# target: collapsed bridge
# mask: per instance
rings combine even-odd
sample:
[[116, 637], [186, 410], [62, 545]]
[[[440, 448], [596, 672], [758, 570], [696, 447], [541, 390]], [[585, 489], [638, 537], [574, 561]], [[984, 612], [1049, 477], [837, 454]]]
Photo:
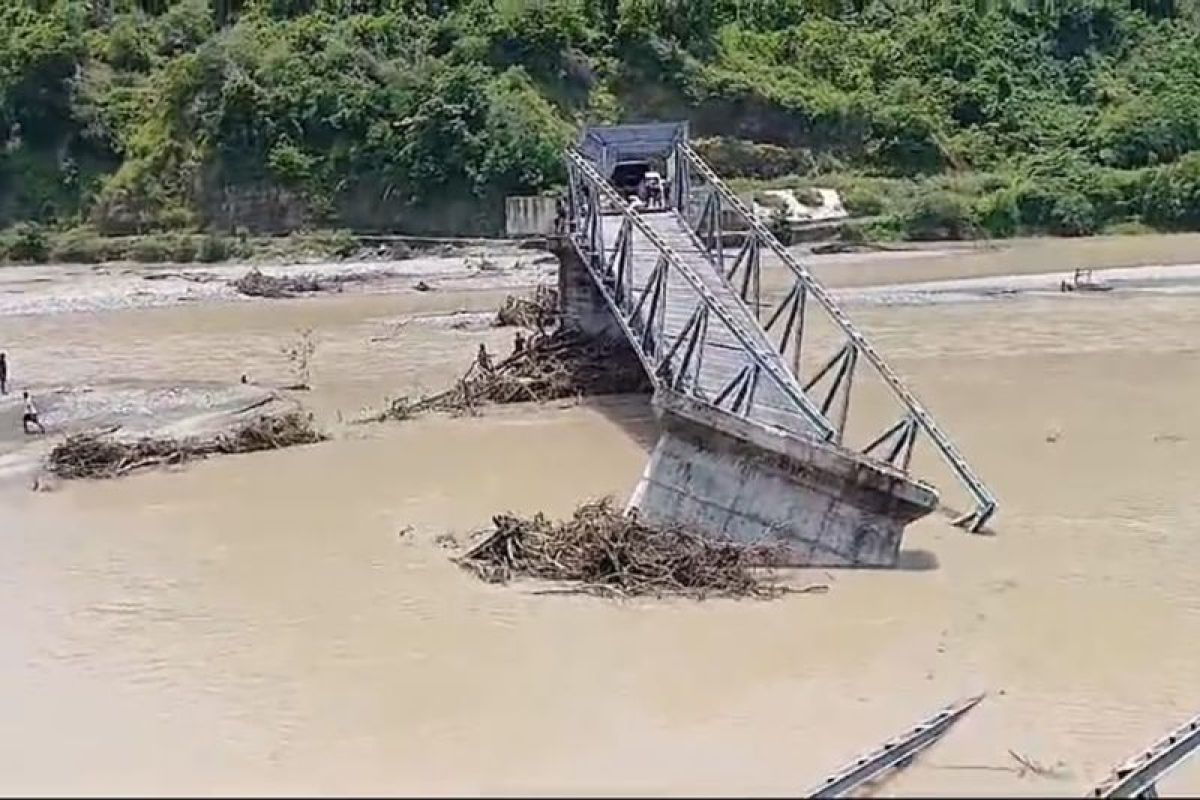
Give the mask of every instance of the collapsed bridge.
[[[593, 335], [620, 336], [633, 348], [655, 386], [655, 407], [664, 428], [630, 503], [646, 519], [743, 541], [780, 540], [796, 565], [894, 566], [905, 526], [936, 508], [938, 493], [908, 472], [916, 445], [928, 441], [971, 495], [975, 507], [956, 521], [970, 531], [980, 531], [996, 511], [996, 500], [933, 418], [812, 275], [688, 145], [686, 122], [592, 127], [565, 156], [569, 177], [567, 212], [559, 244], [560, 290], [566, 324]], [[871, 390], [870, 407], [890, 406], [891, 417], [883, 420], [851, 418], [859, 397]], [[634, 194], [650, 185], [649, 204]], [[866, 377], [874, 378], [875, 390], [861, 389]]]

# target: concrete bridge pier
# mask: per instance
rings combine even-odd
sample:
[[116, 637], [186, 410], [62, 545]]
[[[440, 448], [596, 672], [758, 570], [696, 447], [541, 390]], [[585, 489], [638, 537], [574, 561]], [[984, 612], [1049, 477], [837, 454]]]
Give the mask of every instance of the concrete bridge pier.
[[896, 564], [905, 526], [936, 508], [939, 497], [931, 487], [914, 482], [898, 471], [865, 459], [846, 450], [750, 421], [662, 388], [655, 394], [654, 405], [662, 427], [661, 435], [629, 504], [647, 521], [659, 525], [682, 525], [701, 534], [748, 543], [782, 543], [788, 566], [890, 567]]
[[592, 337], [624, 340], [624, 334], [613, 315], [602, 294], [591, 277], [578, 252], [567, 239], [551, 239], [550, 250], [559, 260], [558, 280], [559, 302], [564, 326]]

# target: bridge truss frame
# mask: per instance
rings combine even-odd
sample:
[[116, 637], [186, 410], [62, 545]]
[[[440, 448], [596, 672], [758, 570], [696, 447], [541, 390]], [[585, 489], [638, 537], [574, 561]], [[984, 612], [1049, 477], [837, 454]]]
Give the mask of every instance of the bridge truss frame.
[[[907, 474], [918, 443], [928, 440], [972, 498], [974, 507], [954, 521], [971, 532], [981, 531], [998, 510], [996, 498], [922, 404], [809, 271], [742, 202], [688, 144], [686, 126], [675, 122], [636, 126], [619, 126], [601, 134], [591, 131], [583, 138], [594, 154], [571, 148], [564, 153], [568, 171], [568, 208], [571, 240], [603, 297], [654, 382], [744, 417], [750, 417], [761, 382], [768, 381], [780, 390], [788, 409], [803, 417], [821, 439], [843, 447], [858, 375], [865, 368], [878, 377], [899, 405], [899, 418], [887, 424], [858, 453]], [[697, 276], [614, 189], [592, 160], [598, 155], [605, 164], [612, 158], [609, 138], [619, 150], [652, 148], [666, 156], [673, 185], [670, 200], [697, 246], [762, 331], [750, 331]], [[719, 391], [708, 398], [697, 381], [703, 364], [707, 325], [723, 325], [744, 350], [749, 363]], [[842, 343], [811, 376], [801, 376], [801, 354], [805, 352], [813, 312], [823, 312], [842, 334]], [[664, 297], [672, 275], [681, 276], [700, 299], [682, 332], [664, 342]], [[647, 285], [634, 298], [630, 278], [630, 250], [634, 229], [658, 251], [658, 262]], [[762, 292], [764, 253], [774, 255], [792, 284], [780, 300], [765, 304]], [[740, 250], [731, 259], [726, 251], [723, 218], [730, 213], [745, 236]], [[621, 223], [610, 248], [611, 231], [605, 229], [605, 211], [618, 212]], [[762, 346], [763, 332], [771, 349]]]
[[[821, 393], [818, 409], [835, 434], [832, 440], [841, 446], [852, 404], [855, 376], [863, 364], [880, 378], [901, 407], [901, 415], [860, 450], [862, 454], [907, 471], [920, 436], [926, 437], [974, 500], [975, 508], [956, 519], [954, 523], [974, 533], [982, 529], [997, 511], [996, 498], [922, 404], [810, 272], [745, 205], [684, 140], [675, 145], [674, 160], [676, 181], [671, 203], [684, 218], [713, 265], [726, 279], [734, 293], [771, 337], [779, 329], [778, 350], [805, 393]], [[800, 358], [805, 349], [806, 319], [816, 306], [845, 335], [842, 343], [815, 373], [806, 378], [800, 375]], [[762, 294], [764, 251], [773, 254], [790, 276], [792, 286], [779, 301], [766, 305]], [[745, 234], [744, 244], [731, 260], [726, 254], [723, 219], [729, 212]]]
[[[569, 235], [598, 289], [656, 387], [663, 386], [746, 419], [755, 408], [759, 387], [765, 380], [775, 385], [791, 411], [806, 420], [825, 441], [833, 440], [835, 432], [786, 368], [781, 368], [773, 353], [766, 352], [681, 259], [616, 191], [583, 154], [570, 149], [565, 155], [569, 175], [568, 194]], [[709, 325], [723, 326], [741, 346], [750, 363], [714, 396], [707, 395], [698, 382], [704, 360]], [[699, 300], [692, 315], [681, 331], [672, 338], [665, 333], [665, 308], [671, 273], [682, 278]], [[647, 285], [636, 293], [631, 280], [632, 241], [634, 229], [655, 247], [659, 257]], [[609, 256], [605, 209], [619, 212], [622, 221]]]

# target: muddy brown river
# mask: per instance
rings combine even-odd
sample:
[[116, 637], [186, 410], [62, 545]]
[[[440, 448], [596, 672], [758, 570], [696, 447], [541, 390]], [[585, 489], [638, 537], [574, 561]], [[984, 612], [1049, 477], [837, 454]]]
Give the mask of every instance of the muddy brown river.
[[[462, 322], [495, 307], [502, 291], [480, 289], [0, 317], [0, 348], [9, 350], [16, 386], [200, 380], [286, 383], [290, 367], [278, 349], [304, 326], [314, 329], [313, 390], [302, 398], [337, 437], [319, 446], [228, 458], [113, 481], [72, 483], [46, 494], [13, 484], [0, 490], [0, 602], [7, 629], [0, 652], [0, 788], [6, 793], [282, 794], [800, 794], [828, 772], [949, 702], [986, 690], [988, 698], [914, 765], [874, 789], [877, 796], [940, 794], [1082, 796], [1115, 766], [1200, 710], [1200, 491], [1200, 299], [1171, 294], [1017, 297], [977, 303], [856, 308], [853, 315], [931, 408], [1003, 502], [994, 537], [967, 535], [936, 514], [909, 528], [900, 570], [803, 572], [795, 579], [829, 583], [830, 592], [766, 602], [608, 601], [481, 584], [449, 563], [436, 535], [467, 532], [501, 510], [565, 514], [581, 499], [631, 491], [655, 434], [649, 404], [638, 398], [506, 408], [479, 416], [354, 426], [348, 421], [396, 392], [441, 386], [462, 371], [480, 342], [502, 350], [513, 332]], [[1162, 782], [1163, 793], [1200, 793], [1200, 758]], [[949, 502], [963, 502], [928, 458], [923, 465]], [[1022, 768], [1013, 754], [1047, 768], [1040, 775]]]

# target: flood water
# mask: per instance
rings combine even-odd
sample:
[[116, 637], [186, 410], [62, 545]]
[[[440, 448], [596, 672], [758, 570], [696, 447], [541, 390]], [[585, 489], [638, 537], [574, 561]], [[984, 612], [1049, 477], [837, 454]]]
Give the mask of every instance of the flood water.
[[[994, 536], [968, 536], [935, 514], [908, 529], [902, 570], [803, 572], [794, 579], [829, 583], [830, 592], [766, 602], [608, 601], [481, 584], [448, 561], [437, 534], [467, 532], [502, 510], [564, 514], [582, 499], [632, 490], [655, 430], [644, 399], [508, 408], [478, 417], [360, 426], [347, 421], [391, 393], [440, 386], [460, 373], [480, 342], [503, 349], [512, 330], [456, 329], [409, 314], [494, 309], [495, 292], [353, 297], [0, 318], [0, 341], [21, 354], [19, 380], [35, 386], [120, 379], [287, 381], [288, 366], [278, 349], [300, 327], [313, 327], [318, 345], [308, 403], [337, 438], [319, 446], [228, 458], [107, 482], [69, 484], [50, 494], [15, 486], [0, 490], [0, 601], [8, 627], [0, 653], [0, 699], [9, 722], [0, 733], [0, 788], [9, 793], [532, 793], [799, 794], [832, 770], [949, 702], [986, 690], [988, 698], [909, 769], [877, 788], [877, 796], [954, 793], [1081, 796], [1120, 762], [1200, 710], [1200, 495], [1194, 488], [1200, 469], [1200, 302], [1190, 296], [1071, 296], [950, 305], [858, 309], [854, 316], [919, 393], [1002, 501]], [[1164, 793], [1200, 793], [1200, 759], [1163, 781]], [[1041, 776], [1022, 771], [1010, 751], [1051, 769]], [[934, 475], [949, 501], [953, 485]]]

